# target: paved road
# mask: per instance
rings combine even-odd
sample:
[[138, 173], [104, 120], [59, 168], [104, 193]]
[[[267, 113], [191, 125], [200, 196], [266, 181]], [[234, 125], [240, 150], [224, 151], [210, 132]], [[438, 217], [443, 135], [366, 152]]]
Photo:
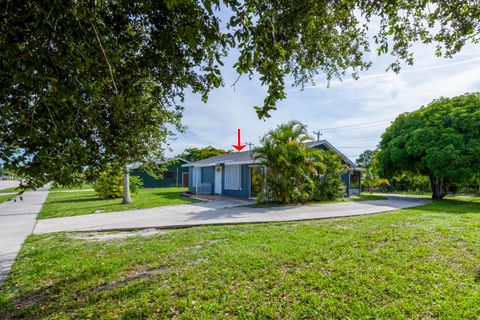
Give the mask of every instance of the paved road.
[[295, 206], [268, 208], [234, 207], [226, 207], [229, 201], [217, 201], [195, 204], [169, 206], [147, 209], [118, 212], [39, 220], [34, 230], [35, 234], [63, 231], [113, 230], [147, 228], [168, 228], [212, 224], [225, 224], [292, 221], [361, 215], [388, 211], [416, 206], [428, 203], [431, 200], [402, 197], [390, 197], [386, 200], [368, 201], [357, 201], [338, 203], [300, 206]]
[[36, 216], [40, 210], [48, 194], [48, 187], [33, 191], [24, 193], [22, 201], [13, 202], [13, 200], [0, 204], [0, 284], [2, 283], [9, 271], [14, 261], [17, 254], [26, 238], [32, 231], [35, 225], [36, 220]]

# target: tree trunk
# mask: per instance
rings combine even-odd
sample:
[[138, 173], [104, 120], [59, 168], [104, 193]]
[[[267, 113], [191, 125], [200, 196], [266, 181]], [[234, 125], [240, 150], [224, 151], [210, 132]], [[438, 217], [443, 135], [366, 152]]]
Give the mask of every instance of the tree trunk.
[[443, 178], [433, 177], [435, 176], [430, 176], [431, 187], [432, 191], [432, 199], [437, 200], [443, 199], [445, 197], [446, 193], [444, 190], [444, 187]]
[[122, 204], [132, 204], [133, 202], [131, 198], [129, 184], [129, 171], [127, 165], [124, 165], [122, 169], [123, 179], [123, 199]]

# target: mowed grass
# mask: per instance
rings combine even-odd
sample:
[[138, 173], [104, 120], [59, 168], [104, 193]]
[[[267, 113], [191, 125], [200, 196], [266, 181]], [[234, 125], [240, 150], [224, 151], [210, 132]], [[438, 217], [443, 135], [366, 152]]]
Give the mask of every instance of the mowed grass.
[[469, 202], [464, 200], [440, 201], [412, 209], [359, 217], [302, 222], [200, 227], [168, 231], [145, 237], [138, 236], [108, 241], [78, 240], [91, 233], [65, 233], [29, 236], [0, 293], [0, 318], [99, 319], [119, 318], [138, 319], [222, 319], [226, 318], [257, 319], [479, 319], [480, 312], [480, 202]]
[[0, 193], [5, 193], [18, 192], [20, 191], [16, 188], [18, 187], [12, 187], [8, 188], [0, 189]]
[[53, 185], [50, 190], [53, 191], [72, 190], [76, 190], [93, 189], [94, 187], [95, 186], [91, 183], [83, 183], [85, 184], [80, 184], [66, 187], [62, 186]]
[[82, 215], [86, 214], [128, 210], [132, 209], [147, 208], [169, 205], [183, 204], [197, 202], [198, 200], [180, 196], [181, 193], [187, 190], [186, 188], [155, 188], [145, 189], [139, 189], [138, 194], [132, 194], [133, 204], [125, 205], [122, 204], [122, 199], [104, 199], [99, 196], [93, 191], [63, 192], [50, 192], [37, 218], [38, 219], [44, 219], [60, 217]]
[[[360, 201], [366, 201], [383, 200], [387, 199], [387, 197], [380, 195], [364, 194], [361, 194], [357, 195], [353, 195], [349, 197], [332, 201], [313, 201], [306, 204], [320, 204], [337, 203], [341, 202]], [[253, 204], [246, 206], [248, 207], [259, 208], [263, 208], [278, 207], [283, 205], [268, 203], [253, 203]]]
[[364, 194], [355, 195], [351, 196], [345, 200], [348, 201], [366, 201], [379, 200], [383, 200], [387, 199], [387, 197], [379, 195], [376, 195], [363, 193]]
[[14, 198], [16, 196], [14, 195], [0, 195], [0, 203], [2, 203], [10, 200]]

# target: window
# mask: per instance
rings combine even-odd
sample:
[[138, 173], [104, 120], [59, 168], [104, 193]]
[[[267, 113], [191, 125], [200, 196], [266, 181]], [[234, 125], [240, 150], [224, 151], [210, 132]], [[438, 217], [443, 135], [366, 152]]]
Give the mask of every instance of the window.
[[196, 192], [197, 192], [197, 188], [201, 182], [201, 168], [197, 167], [192, 167], [192, 186], [196, 188]]
[[241, 169], [240, 165], [226, 165], [225, 168], [225, 187], [223, 187], [227, 190], [241, 190]]
[[173, 171], [168, 171], [164, 173], [163, 176], [164, 179], [175, 179], [175, 172]]

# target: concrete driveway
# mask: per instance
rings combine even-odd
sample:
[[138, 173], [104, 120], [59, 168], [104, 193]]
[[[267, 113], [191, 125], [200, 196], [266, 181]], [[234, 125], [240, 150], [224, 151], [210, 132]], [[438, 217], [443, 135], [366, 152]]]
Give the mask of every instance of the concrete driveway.
[[90, 231], [150, 228], [170, 228], [203, 225], [293, 221], [362, 215], [418, 206], [429, 203], [431, 200], [396, 196], [398, 197], [389, 197], [385, 200], [369, 201], [356, 201], [326, 204], [264, 208], [245, 207], [246, 202], [237, 202], [228, 200], [184, 205], [167, 206], [163, 207], [118, 212], [39, 220], [35, 226], [34, 233], [38, 234], [63, 231]]

